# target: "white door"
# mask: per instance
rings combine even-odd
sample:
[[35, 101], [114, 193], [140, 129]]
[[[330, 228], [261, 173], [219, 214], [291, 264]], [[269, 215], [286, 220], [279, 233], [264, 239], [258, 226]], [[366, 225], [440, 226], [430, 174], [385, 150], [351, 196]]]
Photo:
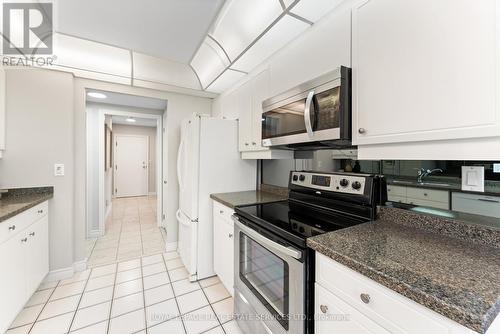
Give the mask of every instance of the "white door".
[[178, 160], [179, 196], [179, 207], [182, 213], [192, 221], [198, 219], [198, 202], [199, 146], [199, 117], [186, 119], [182, 122], [181, 131], [181, 141], [178, 153]]
[[162, 151], [163, 155], [162, 162], [162, 185], [163, 189], [162, 196], [162, 213], [161, 226], [166, 227], [166, 222], [168, 203], [168, 184], [167, 180], [168, 176], [168, 146], [167, 123], [167, 111], [165, 110], [162, 121], [163, 130], [162, 143]]
[[121, 197], [144, 196], [148, 194], [148, 156], [149, 138], [146, 136], [124, 135], [117, 135], [115, 141], [115, 157], [114, 161], [115, 169], [115, 191], [116, 197]]

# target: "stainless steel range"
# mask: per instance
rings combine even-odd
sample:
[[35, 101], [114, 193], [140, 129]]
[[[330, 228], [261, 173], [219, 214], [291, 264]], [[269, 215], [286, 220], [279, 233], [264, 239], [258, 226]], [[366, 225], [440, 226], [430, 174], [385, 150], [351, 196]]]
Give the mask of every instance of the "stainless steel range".
[[306, 239], [312, 236], [352, 226], [375, 219], [377, 203], [385, 202], [386, 196], [385, 178], [375, 175], [336, 173], [291, 172], [289, 184], [289, 200], [285, 201], [237, 208], [234, 217], [235, 225], [235, 312], [239, 326], [247, 334], [291, 333], [295, 334], [312, 333], [313, 329], [314, 281], [314, 252], [306, 246]]

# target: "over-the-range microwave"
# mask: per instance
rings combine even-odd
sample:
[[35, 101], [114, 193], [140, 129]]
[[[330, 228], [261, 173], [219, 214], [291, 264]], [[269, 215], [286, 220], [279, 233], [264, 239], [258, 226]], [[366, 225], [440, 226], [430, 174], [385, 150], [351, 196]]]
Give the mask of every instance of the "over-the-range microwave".
[[268, 147], [275, 147], [295, 149], [339, 148], [352, 146], [351, 141], [351, 69], [342, 66], [317, 78], [304, 83], [276, 96], [263, 101], [262, 106], [263, 110], [262, 119], [262, 145]]

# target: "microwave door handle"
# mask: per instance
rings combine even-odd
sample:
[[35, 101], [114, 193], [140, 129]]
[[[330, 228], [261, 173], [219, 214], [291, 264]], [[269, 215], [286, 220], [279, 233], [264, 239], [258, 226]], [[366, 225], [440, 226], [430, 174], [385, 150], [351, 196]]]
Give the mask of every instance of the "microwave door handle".
[[311, 138], [314, 136], [313, 132], [311, 120], [311, 107], [315, 93], [314, 91], [310, 91], [306, 99], [304, 114], [304, 118], [305, 126], [308, 136]]
[[233, 221], [237, 224], [238, 228], [247, 235], [256, 241], [273, 249], [279, 252], [299, 260], [302, 258], [302, 253], [294, 248], [284, 246], [273, 241], [267, 238], [260, 234], [256, 231], [242, 224], [234, 214], [232, 217]]

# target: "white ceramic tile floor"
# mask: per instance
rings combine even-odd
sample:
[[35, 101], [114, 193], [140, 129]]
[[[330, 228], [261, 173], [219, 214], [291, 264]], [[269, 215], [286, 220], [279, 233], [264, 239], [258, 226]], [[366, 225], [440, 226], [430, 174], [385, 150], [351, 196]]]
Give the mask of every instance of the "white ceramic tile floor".
[[166, 234], [164, 229], [157, 226], [156, 219], [156, 196], [147, 196], [143, 197], [121, 198], [113, 200], [112, 212], [106, 222], [106, 234], [100, 238], [87, 240], [86, 251], [88, 255], [88, 261], [87, 263], [89, 267], [101, 266], [105, 264], [137, 258], [143, 256], [163, 253], [165, 248], [165, 238]]
[[[84, 334], [168, 333], [181, 334], [209, 333], [214, 334], [241, 334], [233, 318], [233, 300], [218, 279], [215, 277], [192, 283], [186, 279], [187, 273], [184, 267], [177, 268], [179, 264], [177, 253], [172, 252], [151, 256], [146, 256], [132, 260], [126, 260], [109, 265], [98, 266], [84, 272], [75, 274], [71, 279], [48, 283], [42, 283], [27, 305], [20, 313], [6, 334], [55, 334], [59, 333]], [[167, 266], [175, 269], [167, 270]]]

